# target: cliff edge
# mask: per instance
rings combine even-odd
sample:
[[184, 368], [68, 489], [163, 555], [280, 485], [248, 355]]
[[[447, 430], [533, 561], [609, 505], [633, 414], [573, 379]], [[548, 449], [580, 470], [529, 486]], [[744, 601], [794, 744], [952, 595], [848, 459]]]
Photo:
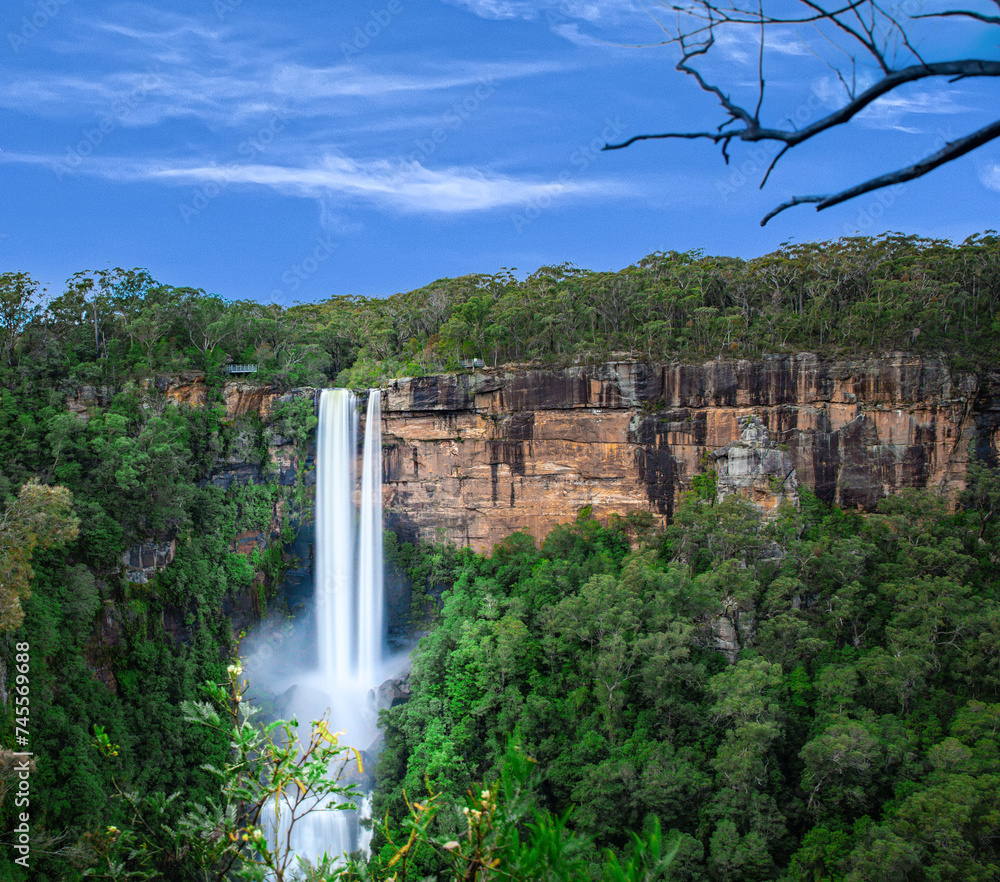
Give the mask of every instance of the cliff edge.
[[[598, 518], [640, 510], [665, 520], [693, 477], [716, 464], [721, 451], [738, 443], [750, 420], [764, 428], [772, 448], [794, 467], [795, 478], [825, 501], [871, 510], [880, 498], [908, 487], [933, 487], [954, 498], [963, 489], [969, 459], [995, 459], [1000, 425], [1000, 374], [952, 373], [945, 360], [903, 354], [859, 360], [828, 361], [807, 353], [754, 360], [714, 360], [699, 364], [621, 362], [557, 369], [509, 368], [390, 381], [383, 396], [386, 521], [403, 535], [427, 540], [445, 539], [483, 551], [518, 529], [540, 538], [555, 524], [574, 518], [579, 508], [590, 505]], [[740, 463], [754, 458], [729, 458], [725, 471], [731, 479]]]

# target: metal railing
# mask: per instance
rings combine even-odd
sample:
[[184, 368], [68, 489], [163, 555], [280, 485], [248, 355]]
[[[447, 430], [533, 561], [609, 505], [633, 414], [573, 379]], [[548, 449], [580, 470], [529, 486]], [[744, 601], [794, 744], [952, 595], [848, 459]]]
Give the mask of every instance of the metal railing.
[[254, 364], [230, 364], [225, 367], [225, 372], [229, 374], [239, 374], [254, 373], [258, 372], [258, 365]]

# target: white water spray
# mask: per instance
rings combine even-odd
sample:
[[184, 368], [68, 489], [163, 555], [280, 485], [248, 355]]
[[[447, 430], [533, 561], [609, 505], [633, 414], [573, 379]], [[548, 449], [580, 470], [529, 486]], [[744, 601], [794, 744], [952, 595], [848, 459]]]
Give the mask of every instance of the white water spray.
[[[329, 706], [308, 709], [317, 718], [329, 710], [331, 726], [347, 730], [346, 742], [362, 750], [372, 742], [376, 732], [373, 708], [368, 708], [368, 692], [379, 685], [385, 646], [381, 463], [381, 423], [380, 390], [370, 390], [366, 420], [359, 509], [354, 503], [358, 430], [357, 399], [349, 390], [335, 389], [321, 392], [317, 444], [316, 528], [315, 539], [315, 589], [318, 654], [318, 690], [328, 698]], [[359, 813], [320, 809], [304, 817], [293, 829], [294, 847], [298, 853], [313, 860], [325, 852], [333, 856], [367, 847], [371, 834], [359, 827]], [[360, 815], [370, 801], [366, 795]]]

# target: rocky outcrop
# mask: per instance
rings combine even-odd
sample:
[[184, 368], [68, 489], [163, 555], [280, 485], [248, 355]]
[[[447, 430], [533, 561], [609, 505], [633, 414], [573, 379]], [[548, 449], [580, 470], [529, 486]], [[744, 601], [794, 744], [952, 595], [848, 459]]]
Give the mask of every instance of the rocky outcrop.
[[771, 514], [783, 502], [789, 502], [797, 507], [798, 501], [796, 470], [789, 453], [775, 444], [760, 416], [752, 415], [738, 419], [739, 438], [710, 454], [717, 476], [717, 497], [719, 501], [731, 494], [738, 494], [752, 502], [767, 514]]
[[92, 410], [106, 407], [110, 402], [113, 396], [112, 388], [105, 386], [93, 386], [85, 385], [78, 388], [75, 395], [68, 396], [66, 402], [67, 410], [83, 423], [89, 422]]
[[227, 417], [231, 419], [246, 415], [248, 413], [256, 413], [265, 422], [269, 419], [276, 403], [282, 396], [272, 387], [243, 382], [227, 382], [223, 389], [223, 396], [225, 403]]
[[[225, 384], [222, 391], [227, 419], [236, 419], [251, 414], [255, 415], [266, 425], [271, 418], [276, 407], [299, 399], [315, 400], [317, 391], [314, 387], [301, 387], [283, 391], [272, 385], [255, 385], [251, 383], [230, 381]], [[279, 438], [277, 443], [287, 443]]]
[[147, 382], [146, 387], [147, 391], [154, 389], [163, 394], [168, 401], [173, 403], [196, 407], [203, 407], [207, 404], [208, 392], [204, 373], [200, 371], [186, 371], [168, 376], [159, 375]]
[[[278, 404], [301, 398], [313, 398], [316, 390], [309, 387], [297, 388], [284, 391], [273, 385], [229, 380], [222, 385], [222, 396], [227, 419], [234, 420], [252, 413], [266, 424]], [[160, 374], [141, 382], [142, 391], [147, 394], [159, 393], [166, 402], [195, 407], [204, 407], [208, 402], [208, 388], [204, 372], [191, 370], [172, 374]], [[76, 394], [68, 399], [68, 408], [78, 413], [95, 404], [105, 405], [111, 398], [110, 391], [102, 387], [82, 387]]]
[[[944, 360], [903, 355], [848, 361], [825, 361], [809, 353], [752, 360], [715, 360], [700, 364], [651, 364], [624, 362], [557, 369], [513, 368], [391, 381], [383, 394], [383, 464], [387, 521], [405, 535], [447, 540], [484, 550], [517, 529], [541, 538], [554, 524], [572, 519], [581, 507], [590, 505], [598, 518], [642, 509], [664, 521], [713, 452], [725, 451], [725, 478], [751, 497], [763, 497], [765, 488], [791, 495], [795, 482], [811, 487], [823, 500], [871, 510], [883, 496], [907, 487], [934, 487], [954, 498], [962, 488], [969, 459], [995, 457], [1000, 427], [1000, 375], [953, 374]], [[749, 425], [761, 427], [767, 443], [739, 440]], [[779, 488], [779, 473], [788, 466], [793, 471]]]
[[738, 657], [742, 647], [752, 644], [754, 619], [752, 608], [743, 605], [732, 599], [723, 604], [719, 615], [710, 620], [711, 639], [709, 643], [710, 648], [724, 656], [730, 664], [734, 664]]
[[122, 555], [122, 565], [126, 579], [135, 584], [145, 584], [151, 581], [157, 572], [173, 561], [176, 553], [176, 539], [163, 542], [153, 540], [134, 546]]
[[383, 710], [387, 710], [409, 700], [411, 693], [409, 682], [409, 670], [405, 674], [385, 681], [376, 688], [369, 690], [368, 701], [376, 716]]

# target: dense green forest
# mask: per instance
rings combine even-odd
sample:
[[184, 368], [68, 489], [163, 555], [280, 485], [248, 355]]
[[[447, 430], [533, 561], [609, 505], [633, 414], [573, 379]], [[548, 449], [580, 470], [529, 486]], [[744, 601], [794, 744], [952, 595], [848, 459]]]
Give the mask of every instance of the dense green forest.
[[963, 367], [992, 360], [1000, 303], [1000, 237], [989, 231], [959, 244], [898, 234], [791, 245], [753, 261], [674, 252], [652, 254], [622, 271], [595, 272], [568, 265], [542, 268], [522, 280], [512, 271], [439, 280], [419, 289], [382, 298], [339, 296], [322, 302], [288, 307], [244, 301], [229, 302], [202, 290], [161, 284], [141, 270], [109, 270], [77, 274], [60, 294], [44, 293], [27, 273], [0, 274], [0, 360], [14, 377], [27, 374], [50, 385], [117, 384], [152, 373], [202, 369], [215, 378], [224, 362], [260, 364], [260, 378], [282, 383], [367, 387], [393, 376], [413, 376], [456, 368], [464, 358], [481, 358], [488, 364], [606, 358], [614, 352], [652, 360], [730, 356], [755, 357], [765, 353], [811, 350], [835, 356], [890, 350], [945, 353]]
[[[115, 297], [142, 296], [141, 274], [118, 272], [75, 280], [65, 295], [45, 304], [6, 311], [0, 379], [0, 641], [11, 693], [1, 711], [4, 748], [14, 748], [15, 716], [27, 723], [34, 767], [31, 776], [32, 876], [11, 863], [10, 835], [3, 840], [2, 879], [73, 879], [93, 858], [93, 835], [124, 820], [124, 808], [113, 787], [115, 778], [142, 792], [204, 796], [216, 785], [201, 765], [221, 761], [228, 751], [228, 739], [193, 729], [178, 712], [181, 701], [196, 698], [203, 682], [219, 680], [235, 647], [231, 611], [238, 606], [259, 612], [273, 599], [285, 565], [281, 544], [298, 509], [301, 492], [273, 481], [217, 487], [209, 479], [213, 467], [231, 458], [255, 464], [267, 477], [269, 433], [303, 434], [313, 422], [311, 405], [282, 407], [267, 428], [255, 417], [227, 420], [221, 397], [222, 375], [210, 379], [207, 408], [172, 407], [149, 381], [148, 362], [136, 361], [121, 323], [94, 324], [90, 308], [107, 296], [114, 277]], [[129, 581], [121, 560], [140, 543], [172, 541], [177, 551], [171, 563], [150, 582]], [[5, 750], [0, 771], [0, 827], [13, 831], [18, 810], [10, 796], [17, 783], [16, 763]], [[15, 702], [15, 646], [29, 646], [30, 666], [22, 704]], [[67, 402], [86, 382], [100, 383], [86, 418], [69, 410]], [[101, 761], [92, 741], [98, 724], [122, 747], [115, 761]], [[6, 306], [32, 287], [23, 275], [1, 277]], [[261, 536], [253, 555], [237, 554], [238, 536]], [[278, 502], [285, 512], [284, 535], [273, 535]], [[142, 314], [153, 318], [155, 293]]]
[[[283, 564], [278, 540], [253, 560], [236, 553], [236, 535], [247, 531], [268, 534], [274, 504], [286, 489], [275, 485], [235, 485], [227, 491], [205, 482], [213, 447], [218, 455], [258, 427], [226, 425], [218, 409], [144, 408], [136, 395], [121, 391], [102, 412], [84, 423], [65, 411], [64, 395], [52, 387], [4, 389], [0, 410], [4, 488], [12, 488], [29, 476], [58, 481], [71, 492], [76, 523], [64, 542], [37, 543], [30, 560], [1, 585], [6, 623], [24, 622], [3, 636], [8, 671], [12, 673], [14, 644], [30, 646], [30, 748], [35, 755], [31, 801], [34, 879], [66, 879], [87, 850], [87, 834], [122, 821], [121, 801], [113, 799], [112, 774], [122, 776], [138, 789], [196, 796], [212, 783], [200, 766], [223, 758], [229, 742], [192, 730], [177, 711], [181, 701], [195, 697], [202, 682], [220, 679], [235, 642], [227, 607], [238, 597], [259, 610], [273, 594]], [[176, 558], [150, 584], [134, 583], [125, 577], [120, 558], [135, 543], [166, 534], [176, 539]], [[35, 484], [26, 483], [0, 526], [0, 562], [16, 560], [32, 523], [20, 517]], [[120, 762], [102, 763], [92, 744], [95, 725], [103, 725], [122, 746]], [[12, 747], [16, 708], [12, 695], [2, 712], [3, 746]], [[13, 830], [16, 809], [8, 798], [0, 808], [4, 830]], [[5, 773], [13, 775], [11, 758], [5, 757]]]
[[[220, 878], [221, 855], [205, 845], [240, 827], [238, 787], [228, 815], [191, 822], [190, 804], [219, 806], [219, 777], [240, 739], [191, 705], [205, 682], [224, 683], [237, 642], [233, 611], [279, 605], [283, 570], [292, 562], [281, 548], [311, 506], [303, 482], [280, 487], [268, 450], [282, 438], [304, 459], [315, 421], [307, 399], [281, 405], [265, 425], [256, 415], [227, 418], [222, 395], [226, 363], [257, 363], [253, 382], [280, 391], [303, 385], [368, 387], [393, 377], [461, 368], [463, 358], [490, 363], [595, 361], [617, 354], [654, 360], [742, 357], [806, 349], [842, 357], [895, 349], [944, 355], [962, 369], [995, 364], [1000, 305], [1000, 238], [990, 232], [958, 244], [898, 235], [789, 246], [755, 261], [661, 252], [617, 273], [548, 266], [521, 280], [513, 271], [448, 279], [386, 298], [343, 297], [290, 307], [224, 300], [205, 291], [161, 284], [139, 269], [79, 273], [59, 292], [46, 292], [25, 272], [0, 273], [0, 657], [8, 690], [0, 715], [0, 828], [16, 829], [15, 722], [30, 708], [32, 871], [15, 866], [11, 837], [0, 839], [0, 879], [81, 878]], [[1000, 492], [994, 472], [979, 470], [957, 513], [930, 495], [891, 498], [870, 518], [824, 508], [805, 493], [803, 507], [768, 523], [735, 499], [713, 505], [711, 492], [688, 497], [662, 535], [636, 519], [602, 526], [586, 516], [553, 532], [539, 550], [526, 536], [513, 536], [487, 557], [453, 549], [388, 544], [389, 559], [412, 579], [428, 632], [415, 655], [411, 702], [389, 712], [379, 782], [374, 878], [435, 872], [461, 857], [473, 824], [494, 824], [475, 856], [486, 879], [498, 859], [528, 879], [544, 865], [554, 878], [615, 878], [636, 878], [676, 848], [667, 879], [987, 879], [997, 871], [1000, 616], [996, 551]], [[177, 556], [149, 582], [130, 581], [121, 562], [130, 549], [148, 542], [173, 543]], [[162, 395], [160, 377], [204, 371], [205, 407], [174, 407]], [[253, 464], [259, 480], [216, 487], [213, 472], [233, 461]], [[17, 662], [21, 646], [30, 646], [30, 702], [18, 703]], [[160, 819], [143, 840], [125, 790]], [[239, 536], [260, 537], [253, 554], [239, 553]], [[719, 636], [725, 618], [738, 643], [727, 647]]]
[[[987, 880], [1000, 873], [1000, 560], [997, 556], [1000, 486], [996, 472], [976, 468], [961, 510], [950, 514], [939, 496], [914, 490], [884, 501], [878, 513], [868, 516], [826, 508], [805, 491], [801, 511], [786, 507], [770, 523], [740, 497], [690, 493], [662, 535], [624, 521], [604, 528], [583, 511], [575, 523], [552, 530], [539, 550], [527, 535], [514, 535], [487, 556], [444, 550], [409, 557], [415, 580], [444, 589], [434, 625], [413, 656], [412, 699], [386, 713], [387, 750], [379, 766], [376, 815], [389, 814], [390, 829], [408, 816], [407, 803], [432, 790], [459, 794], [499, 775], [510, 739], [544, 771], [534, 794], [538, 807], [559, 815], [571, 811], [569, 825], [602, 848], [630, 849], [631, 833], [658, 823], [679, 848], [666, 878], [680, 880]], [[739, 653], [731, 664], [718, 644], [724, 618], [733, 624]], [[437, 816], [443, 836], [461, 836], [462, 818]], [[599, 879], [601, 851], [594, 849], [590, 869]], [[423, 871], [438, 871], [441, 859], [429, 854]]]

